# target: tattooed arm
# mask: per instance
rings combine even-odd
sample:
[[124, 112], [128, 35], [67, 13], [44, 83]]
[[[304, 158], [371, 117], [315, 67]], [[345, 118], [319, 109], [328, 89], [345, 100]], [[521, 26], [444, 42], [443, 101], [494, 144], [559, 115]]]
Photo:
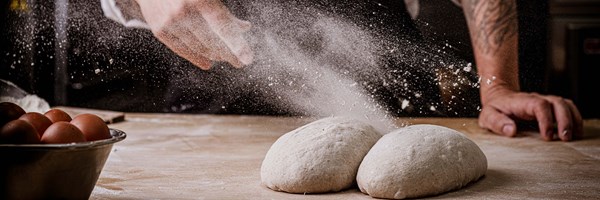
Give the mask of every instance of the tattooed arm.
[[518, 26], [516, 0], [462, 0], [461, 2], [468, 24], [479, 76], [481, 77], [481, 92], [482, 110], [479, 117], [479, 125], [501, 135], [515, 136], [517, 132], [516, 120], [537, 120], [541, 136], [546, 140], [552, 140], [556, 134], [562, 141], [568, 141], [582, 136], [582, 118], [576, 107], [571, 100], [555, 96], [520, 92], [518, 77]]

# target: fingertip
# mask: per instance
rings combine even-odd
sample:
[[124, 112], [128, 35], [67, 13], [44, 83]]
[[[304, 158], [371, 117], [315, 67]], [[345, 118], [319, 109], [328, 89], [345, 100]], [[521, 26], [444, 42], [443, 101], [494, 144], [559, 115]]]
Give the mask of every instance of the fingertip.
[[552, 141], [555, 133], [555, 131], [551, 129], [550, 129], [546, 131], [540, 131], [540, 135], [541, 134], [543, 139], [546, 141]]
[[479, 119], [479, 123], [480, 127], [489, 129], [496, 134], [510, 137], [514, 137], [517, 131], [515, 122], [506, 115], [491, 107], [485, 107], [480, 114]]
[[582, 139], [584, 134], [583, 131], [583, 120], [581, 115], [578, 109], [575, 105], [572, 100], [566, 99], [568, 100], [565, 100], [567, 104], [570, 108], [573, 116], [573, 126], [571, 136], [573, 141], [574, 140], [578, 139]]
[[507, 136], [509, 137], [513, 137], [516, 136], [516, 129], [514, 124], [510, 123], [511, 124], [507, 124], [503, 125], [502, 129], [502, 133]]
[[240, 51], [236, 53], [236, 56], [240, 62], [244, 65], [248, 65], [252, 63], [253, 62], [253, 58], [254, 56], [252, 51], [249, 46], [244, 46]]
[[566, 129], [564, 130], [559, 134], [559, 138], [563, 141], [571, 141], [573, 136], [572, 137], [572, 132]]
[[251, 23], [248, 21], [238, 19], [237, 22], [238, 27], [240, 28], [242, 32], [246, 32], [250, 30], [252, 27], [252, 23]]
[[556, 127], [553, 127], [552, 125], [552, 121], [551, 119], [543, 118], [538, 117], [538, 125], [540, 133], [544, 140], [548, 141], [552, 141], [554, 136], [556, 133]]
[[226, 61], [233, 66], [235, 68], [241, 68], [243, 67], [243, 63], [241, 62], [240, 61], [240, 60], [235, 57], [231, 58]]

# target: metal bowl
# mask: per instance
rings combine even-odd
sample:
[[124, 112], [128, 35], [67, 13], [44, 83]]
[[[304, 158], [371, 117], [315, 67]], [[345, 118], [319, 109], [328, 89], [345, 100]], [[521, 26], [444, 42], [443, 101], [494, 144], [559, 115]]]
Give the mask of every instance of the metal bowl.
[[113, 144], [126, 138], [126, 134], [122, 131], [110, 128], [110, 132], [113, 138], [108, 139], [81, 143], [61, 144], [4, 144], [0, 145], [0, 199], [87, 199], [89, 198], [98, 178], [111, 151]]

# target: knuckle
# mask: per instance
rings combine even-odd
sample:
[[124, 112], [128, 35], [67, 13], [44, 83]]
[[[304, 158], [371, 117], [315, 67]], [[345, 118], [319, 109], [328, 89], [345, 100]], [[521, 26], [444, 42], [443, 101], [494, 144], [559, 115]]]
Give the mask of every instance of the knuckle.
[[563, 99], [566, 103], [571, 104], [575, 105], [574, 104], [574, 102], [570, 99]]
[[491, 110], [491, 108], [487, 107], [483, 109], [482, 110], [479, 117], [478, 122], [481, 127], [487, 128], [491, 128], [499, 118], [500, 117]]
[[562, 102], [565, 100], [561, 97], [552, 95], [550, 95], [547, 97], [550, 101], [555, 102]]
[[483, 115], [479, 115], [481, 116], [478, 118], [478, 125], [482, 128], [487, 128], [485, 120]]
[[552, 103], [545, 99], [539, 98], [535, 98], [537, 99], [533, 99], [531, 103], [532, 103], [535, 108], [540, 109], [546, 109], [551, 107], [552, 105]]

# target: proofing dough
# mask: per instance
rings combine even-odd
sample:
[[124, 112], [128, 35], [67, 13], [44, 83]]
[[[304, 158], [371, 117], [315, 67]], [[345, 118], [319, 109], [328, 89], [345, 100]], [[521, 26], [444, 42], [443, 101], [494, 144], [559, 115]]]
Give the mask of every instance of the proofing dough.
[[433, 125], [414, 125], [399, 129], [382, 137], [372, 148], [361, 163], [357, 176], [357, 182], [361, 192], [368, 194], [373, 197], [401, 199], [406, 198], [413, 198], [433, 195], [460, 188], [484, 175], [487, 169], [487, 158], [476, 144], [457, 131], [444, 127]]
[[360, 121], [341, 117], [330, 117], [313, 122], [287, 133], [279, 138], [271, 147], [267, 153], [261, 168], [261, 175], [262, 183], [272, 190], [293, 193], [313, 193], [336, 192], [351, 187], [355, 179], [358, 168], [363, 158], [381, 136], [373, 127]]

